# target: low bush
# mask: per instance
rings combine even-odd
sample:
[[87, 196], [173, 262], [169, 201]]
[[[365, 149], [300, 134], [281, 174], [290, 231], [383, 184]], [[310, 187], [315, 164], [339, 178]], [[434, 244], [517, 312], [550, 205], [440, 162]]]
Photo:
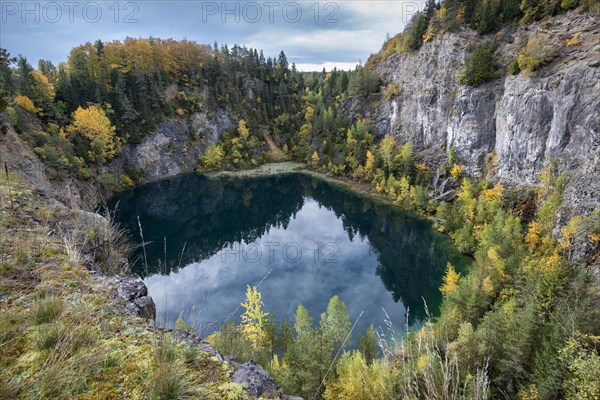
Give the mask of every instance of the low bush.
[[550, 43], [549, 38], [545, 36], [541, 36], [529, 40], [525, 46], [521, 50], [518, 55], [518, 65], [520, 69], [529, 73], [537, 70], [551, 63], [559, 54], [558, 49]]

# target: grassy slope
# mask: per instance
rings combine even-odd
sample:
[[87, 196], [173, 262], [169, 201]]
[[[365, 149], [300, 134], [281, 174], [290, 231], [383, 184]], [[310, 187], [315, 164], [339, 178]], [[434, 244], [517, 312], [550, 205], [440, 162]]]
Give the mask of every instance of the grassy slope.
[[229, 383], [232, 367], [182, 343], [175, 343], [141, 319], [124, 313], [114, 294], [114, 281], [110, 278], [93, 275], [81, 264], [77, 240], [67, 239], [74, 228], [69, 222], [74, 215], [61, 207], [49, 207], [45, 199], [20, 184], [6, 182], [4, 176], [0, 185], [0, 329], [0, 399], [60, 398], [127, 399], [162, 398], [170, 394], [182, 394], [211, 399], [244, 398], [240, 385]]

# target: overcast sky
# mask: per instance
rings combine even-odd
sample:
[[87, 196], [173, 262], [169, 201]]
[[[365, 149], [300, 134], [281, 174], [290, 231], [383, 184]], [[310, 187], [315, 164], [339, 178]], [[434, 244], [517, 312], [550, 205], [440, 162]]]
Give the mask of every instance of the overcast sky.
[[203, 1], [197, 0], [175, 1], [91, 1], [59, 0], [54, 2], [34, 1], [29, 2], [0, 0], [0, 47], [5, 48], [13, 55], [22, 54], [35, 66], [40, 58], [49, 59], [55, 63], [65, 60], [71, 48], [86, 41], [123, 39], [127, 37], [153, 37], [195, 40], [200, 43], [239, 44], [264, 50], [266, 56], [276, 56], [281, 50], [285, 51], [289, 61], [302, 70], [319, 70], [325, 67], [351, 68], [360, 61], [365, 61], [371, 53], [378, 51], [388, 34], [393, 35], [401, 31], [407, 21], [424, 1], [404, 1], [400, 0], [382, 1], [347, 0], [341, 1], [232, 1]]

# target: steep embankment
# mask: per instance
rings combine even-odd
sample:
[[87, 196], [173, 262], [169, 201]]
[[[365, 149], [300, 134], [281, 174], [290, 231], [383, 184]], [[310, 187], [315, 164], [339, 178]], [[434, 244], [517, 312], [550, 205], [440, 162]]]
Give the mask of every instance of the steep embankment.
[[[446, 33], [423, 45], [419, 51], [393, 55], [375, 66], [385, 83], [398, 85], [399, 95], [388, 100], [384, 97], [353, 99], [346, 105], [353, 116], [363, 115], [373, 120], [380, 135], [390, 132], [402, 141], [411, 141], [432, 164], [446, 159], [446, 154], [454, 147], [458, 158], [470, 174], [479, 175], [491, 169], [494, 177], [513, 185], [533, 185], [544, 165], [552, 160], [557, 160], [568, 178], [564, 201], [565, 207], [559, 221], [563, 223], [575, 214], [586, 214], [599, 206], [600, 178], [600, 21], [599, 15], [569, 13], [524, 27], [509, 28], [494, 36], [482, 37], [467, 29]], [[498, 39], [499, 45], [496, 55], [503, 77], [476, 88], [458, 84], [457, 76], [474, 45], [488, 39]], [[503, 72], [528, 39], [534, 37], [548, 38], [548, 45], [558, 50], [559, 55], [550, 65], [530, 74], [523, 72], [515, 76]], [[567, 48], [565, 41], [578, 37], [579, 44]]]
[[31, 187], [35, 187], [44, 192], [48, 192], [52, 190], [52, 185], [47, 176], [45, 167], [41, 160], [37, 157], [29, 145], [23, 141], [8, 122], [6, 116], [3, 112], [0, 116], [0, 125], [4, 130], [0, 136], [0, 160], [3, 173], [5, 168], [12, 172], [16, 172], [21, 182]]

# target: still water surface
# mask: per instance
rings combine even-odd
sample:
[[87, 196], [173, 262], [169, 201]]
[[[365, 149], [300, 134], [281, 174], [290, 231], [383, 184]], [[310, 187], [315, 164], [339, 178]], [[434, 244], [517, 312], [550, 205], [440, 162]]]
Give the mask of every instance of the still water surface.
[[433, 316], [437, 313], [441, 299], [439, 289], [447, 262], [452, 262], [460, 271], [466, 268], [468, 260], [455, 250], [449, 239], [433, 231], [430, 223], [409, 213], [307, 175], [297, 174], [241, 179], [216, 179], [190, 174], [146, 185], [120, 195], [110, 202], [116, 209], [116, 218], [137, 243], [141, 243], [137, 217], [143, 227], [147, 264], [141, 246], [130, 258], [135, 273], [143, 277], [156, 304], [158, 324], [172, 328], [180, 314], [203, 336], [210, 334], [228, 319], [239, 321], [247, 285], [259, 285], [266, 311], [271, 312], [278, 321], [293, 316], [298, 304], [304, 305], [316, 322], [332, 296], [337, 294], [347, 306], [352, 322], [364, 311], [355, 329], [358, 334], [372, 323], [377, 327], [384, 327], [385, 311], [398, 329], [405, 325], [407, 311], [410, 325], [420, 325], [426, 316], [425, 301]]

